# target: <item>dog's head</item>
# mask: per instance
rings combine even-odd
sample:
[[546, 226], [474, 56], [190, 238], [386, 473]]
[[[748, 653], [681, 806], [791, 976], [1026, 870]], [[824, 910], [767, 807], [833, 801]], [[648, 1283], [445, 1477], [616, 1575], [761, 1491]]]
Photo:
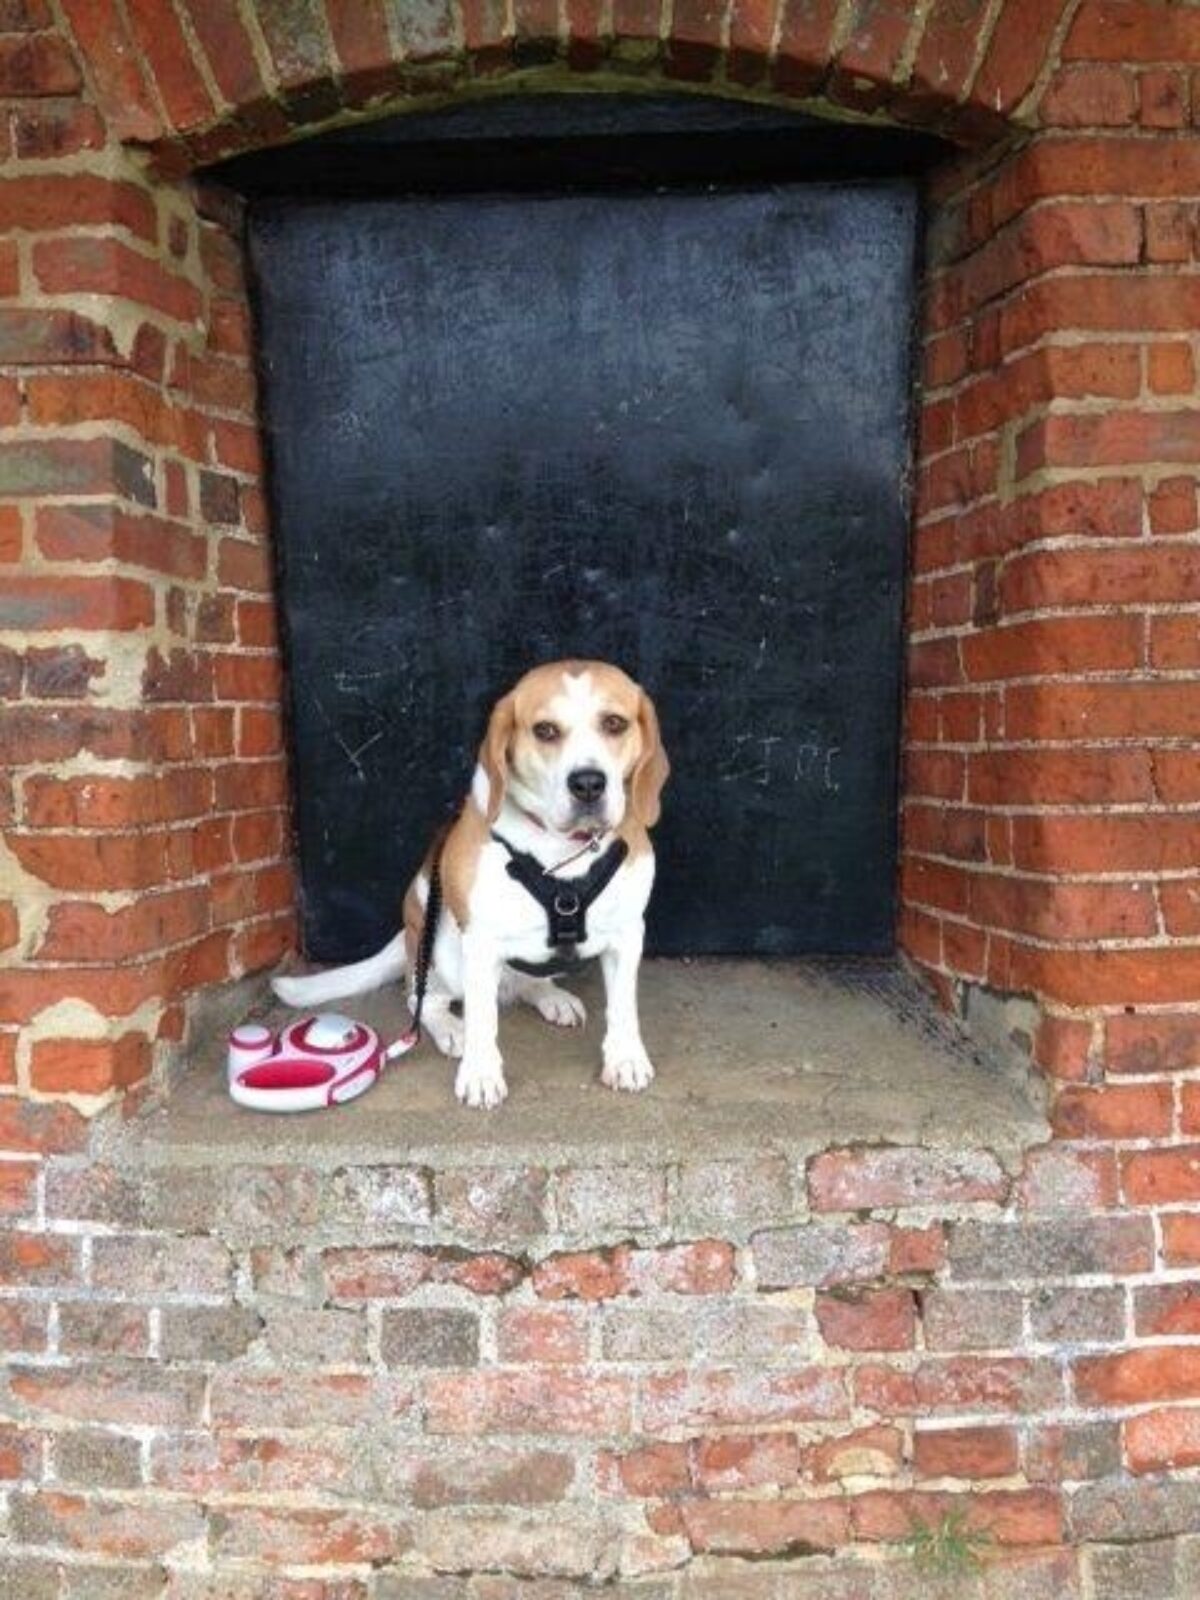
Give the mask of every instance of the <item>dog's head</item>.
[[617, 829], [629, 811], [645, 827], [653, 826], [660, 814], [660, 794], [669, 772], [654, 706], [642, 688], [616, 667], [600, 662], [570, 661], [545, 664], [525, 675], [495, 707], [480, 752], [473, 795], [490, 823], [496, 820], [505, 795], [549, 829], [564, 834]]

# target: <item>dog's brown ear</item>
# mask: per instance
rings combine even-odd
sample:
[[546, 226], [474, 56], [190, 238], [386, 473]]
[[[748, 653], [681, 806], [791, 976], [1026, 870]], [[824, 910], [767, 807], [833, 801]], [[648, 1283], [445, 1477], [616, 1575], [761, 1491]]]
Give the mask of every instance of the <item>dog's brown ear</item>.
[[507, 785], [509, 747], [515, 727], [515, 696], [510, 692], [502, 698], [493, 709], [479, 753], [479, 764], [488, 779], [488, 791], [486, 817], [489, 825], [497, 820]]
[[662, 744], [658, 720], [654, 705], [645, 692], [640, 692], [638, 718], [642, 744], [642, 749], [630, 778], [630, 802], [635, 817], [646, 828], [652, 827], [658, 822], [661, 810], [660, 801], [661, 792], [670, 771], [670, 765]]

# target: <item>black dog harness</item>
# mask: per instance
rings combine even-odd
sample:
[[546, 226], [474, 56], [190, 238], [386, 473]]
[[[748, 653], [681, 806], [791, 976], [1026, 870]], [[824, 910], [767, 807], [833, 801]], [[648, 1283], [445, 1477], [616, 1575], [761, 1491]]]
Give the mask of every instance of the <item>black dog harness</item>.
[[494, 830], [491, 836], [509, 852], [506, 870], [544, 909], [548, 921], [547, 944], [555, 954], [541, 963], [509, 958], [507, 964], [530, 976], [548, 977], [579, 970], [584, 963], [578, 955], [578, 947], [587, 940], [587, 912], [614, 877], [628, 854], [628, 844], [622, 839], [614, 840], [582, 876], [561, 881], [532, 854], [520, 851]]

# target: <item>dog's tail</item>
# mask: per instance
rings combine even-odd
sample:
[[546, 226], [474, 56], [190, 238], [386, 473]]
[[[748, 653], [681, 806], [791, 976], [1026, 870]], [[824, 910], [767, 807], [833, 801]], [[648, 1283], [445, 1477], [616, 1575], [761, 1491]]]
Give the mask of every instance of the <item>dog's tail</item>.
[[406, 964], [404, 932], [400, 932], [378, 952], [362, 961], [326, 971], [298, 977], [281, 976], [272, 980], [271, 986], [277, 997], [288, 1005], [296, 1007], [318, 1005], [330, 1000], [358, 994], [377, 988], [403, 975]]

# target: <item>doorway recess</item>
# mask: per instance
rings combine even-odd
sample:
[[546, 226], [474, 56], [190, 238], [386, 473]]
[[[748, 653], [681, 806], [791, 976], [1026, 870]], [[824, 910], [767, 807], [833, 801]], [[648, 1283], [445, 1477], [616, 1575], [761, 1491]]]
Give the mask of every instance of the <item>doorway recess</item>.
[[658, 703], [675, 771], [658, 840], [661, 866], [648, 941], [657, 954], [887, 954], [893, 947], [897, 760], [909, 446], [909, 350], [919, 210], [917, 172], [938, 146], [723, 103], [673, 98], [552, 96], [394, 119], [234, 162], [222, 175], [247, 192], [286, 641], [306, 949], [319, 960], [361, 956], [392, 934], [399, 894], [435, 825], [466, 788], [487, 707], [533, 661], [563, 656], [613, 658], [645, 682]]

